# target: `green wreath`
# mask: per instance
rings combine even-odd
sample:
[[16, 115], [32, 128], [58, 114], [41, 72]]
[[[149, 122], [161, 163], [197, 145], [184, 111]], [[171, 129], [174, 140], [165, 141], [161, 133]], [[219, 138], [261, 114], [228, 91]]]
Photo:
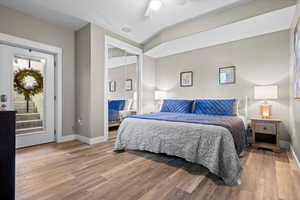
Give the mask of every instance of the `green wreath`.
[[[25, 100], [29, 101], [31, 97], [43, 92], [43, 77], [40, 71], [32, 69], [19, 69], [19, 70], [15, 72], [14, 81], [14, 87], [17, 93], [24, 96], [25, 98]], [[32, 77], [33, 79], [34, 80], [32, 85], [27, 85], [26, 80], [27, 77]]]

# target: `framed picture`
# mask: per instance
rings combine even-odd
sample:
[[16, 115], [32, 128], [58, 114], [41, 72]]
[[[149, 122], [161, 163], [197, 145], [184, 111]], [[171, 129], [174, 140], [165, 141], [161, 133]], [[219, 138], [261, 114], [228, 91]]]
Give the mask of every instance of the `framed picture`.
[[236, 81], [236, 70], [235, 66], [228, 66], [230, 67], [225, 67], [219, 68], [219, 84], [234, 84]]
[[180, 75], [180, 87], [192, 87], [193, 85], [193, 73], [192, 71], [189, 71], [185, 72], [181, 72]]
[[297, 22], [297, 25], [295, 29], [294, 36], [294, 55], [295, 59], [294, 72], [294, 98], [298, 100], [300, 100], [300, 24], [300, 17]]
[[129, 79], [125, 80], [125, 90], [128, 91], [132, 91], [133, 90], [132, 85], [132, 79]]
[[112, 80], [114, 81], [109, 81], [109, 92], [116, 92], [116, 81]]

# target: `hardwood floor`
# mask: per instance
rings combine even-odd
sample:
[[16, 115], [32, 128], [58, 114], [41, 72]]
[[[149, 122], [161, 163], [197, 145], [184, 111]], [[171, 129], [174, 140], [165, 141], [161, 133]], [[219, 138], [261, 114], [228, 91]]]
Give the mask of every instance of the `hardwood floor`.
[[114, 142], [114, 132], [110, 141], [90, 146], [77, 142], [69, 142], [61, 144], [49, 144], [17, 150], [17, 156], [16, 199], [41, 200], [112, 200], [120, 199], [125, 200], [157, 200], [161, 199], [178, 200], [196, 199], [239, 200], [300, 200], [300, 177], [288, 151], [284, 151], [278, 154], [268, 151], [248, 149], [241, 160], [244, 168], [242, 174], [242, 185], [231, 187], [219, 184], [218, 178], [211, 174], [204, 168], [198, 165], [189, 163], [181, 159], [174, 157], [137, 151], [130, 151], [122, 153], [111, 152]]

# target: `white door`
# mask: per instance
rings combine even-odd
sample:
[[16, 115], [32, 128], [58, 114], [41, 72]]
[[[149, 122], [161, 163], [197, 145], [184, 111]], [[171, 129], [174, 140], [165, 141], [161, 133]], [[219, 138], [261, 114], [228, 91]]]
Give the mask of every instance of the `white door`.
[[[7, 105], [8, 109], [14, 109], [17, 111], [16, 134], [16, 146], [17, 148], [52, 142], [55, 140], [54, 131], [54, 110], [55, 106], [54, 97], [54, 56], [26, 49], [18, 48], [5, 45], [0, 45], [0, 95], [7, 95]], [[28, 91], [32, 91], [29, 95]]]

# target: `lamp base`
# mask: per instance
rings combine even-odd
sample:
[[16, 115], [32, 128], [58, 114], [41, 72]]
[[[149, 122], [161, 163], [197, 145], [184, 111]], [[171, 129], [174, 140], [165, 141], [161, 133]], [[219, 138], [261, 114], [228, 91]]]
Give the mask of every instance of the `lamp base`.
[[272, 116], [272, 105], [266, 104], [268, 103], [264, 103], [260, 105], [260, 113], [263, 119], [270, 119]]
[[163, 102], [164, 101], [160, 100], [156, 103], [155, 108], [155, 112], [160, 112]]

